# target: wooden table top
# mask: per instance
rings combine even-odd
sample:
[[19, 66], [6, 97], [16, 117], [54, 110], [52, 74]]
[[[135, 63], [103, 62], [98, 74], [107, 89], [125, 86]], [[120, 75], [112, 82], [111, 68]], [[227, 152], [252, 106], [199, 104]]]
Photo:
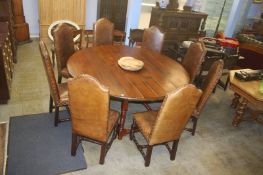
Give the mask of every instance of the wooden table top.
[[[146, 49], [137, 48], [133, 48], [125, 46], [108, 45], [106, 46], [100, 46], [88, 48], [78, 51], [71, 56], [68, 61], [67, 67], [71, 75], [75, 77], [81, 74], [88, 74], [96, 78], [103, 84], [109, 87], [110, 91], [110, 95], [114, 97], [131, 101], [148, 101], [161, 100], [169, 92], [189, 83], [189, 75], [185, 69], [180, 64], [168, 57]], [[131, 56], [144, 62], [144, 66], [141, 70], [133, 72], [124, 70], [118, 65], [118, 59], [125, 56]]]
[[[230, 89], [231, 89], [235, 92], [236, 92], [240, 95], [244, 97], [249, 101], [252, 103], [258, 104], [262, 104], [259, 106], [263, 107], [263, 93], [262, 93], [259, 91], [260, 81], [246, 81], [248, 82], [241, 81], [235, 78], [234, 76], [235, 72], [239, 71], [241, 70], [234, 70], [230, 71]], [[241, 69], [246, 71], [250, 69], [248, 69]]]

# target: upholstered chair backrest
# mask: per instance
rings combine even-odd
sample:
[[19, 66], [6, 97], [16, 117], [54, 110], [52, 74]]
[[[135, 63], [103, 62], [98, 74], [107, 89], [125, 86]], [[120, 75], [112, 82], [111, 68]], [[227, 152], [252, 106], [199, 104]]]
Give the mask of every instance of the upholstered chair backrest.
[[60, 97], [56, 80], [53, 68], [48, 51], [46, 46], [44, 42], [42, 41], [39, 42], [39, 47], [43, 63], [47, 77], [49, 85], [50, 91], [50, 93], [53, 99], [56, 104], [59, 104], [60, 100]]
[[94, 78], [88, 75], [80, 75], [79, 77], [72, 79], [68, 81], [69, 105], [71, 115], [72, 123], [72, 131], [80, 135], [100, 141], [105, 142], [107, 139], [107, 131], [109, 111], [109, 89], [101, 84]]
[[174, 91], [170, 93], [166, 96], [160, 109], [157, 117], [156, 122], [150, 135], [149, 142], [150, 145], [171, 141], [179, 139], [181, 134], [185, 127], [185, 126], [192, 114], [202, 93], [202, 91], [198, 89], [192, 84], [189, 84], [185, 86]]
[[203, 93], [197, 105], [197, 107], [195, 113], [194, 112], [195, 117], [198, 117], [200, 113], [204, 107], [215, 87], [221, 76], [223, 71], [224, 64], [223, 60], [218, 60], [214, 62], [209, 70], [208, 74], [207, 74], [204, 82], [202, 86]]
[[95, 46], [102, 45], [112, 45], [113, 43], [113, 38], [114, 24], [107, 19], [106, 18], [102, 18], [98, 20], [97, 20], [95, 24], [94, 25], [94, 41], [93, 45]]
[[157, 52], [161, 52], [163, 46], [164, 38], [164, 34], [158, 27], [154, 26], [151, 27], [145, 30], [143, 36], [142, 44], [142, 48], [146, 48]]
[[67, 61], [71, 55], [75, 52], [74, 45], [74, 39], [73, 41], [74, 35], [74, 31], [72, 27], [65, 23], [62, 23], [58, 25], [54, 31], [54, 43], [56, 58], [57, 62], [58, 72], [61, 72], [62, 69], [66, 67]]
[[189, 74], [190, 78], [190, 83], [192, 83], [200, 71], [202, 63], [204, 60], [206, 54], [206, 50], [203, 42], [198, 42], [191, 44], [187, 51], [187, 52], [182, 61], [182, 64]]

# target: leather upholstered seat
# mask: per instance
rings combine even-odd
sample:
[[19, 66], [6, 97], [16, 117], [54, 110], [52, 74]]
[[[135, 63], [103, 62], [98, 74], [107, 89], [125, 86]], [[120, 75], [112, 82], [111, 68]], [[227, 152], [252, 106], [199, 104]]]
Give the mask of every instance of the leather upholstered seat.
[[112, 45], [113, 43], [113, 42], [114, 24], [107, 19], [106, 18], [102, 18], [98, 20], [97, 20], [95, 24], [94, 23], [93, 38], [93, 46], [106, 45]]
[[83, 140], [87, 140], [101, 145], [100, 164], [104, 164], [104, 161], [106, 154], [117, 135], [119, 112], [109, 109], [110, 104], [109, 89], [101, 84], [94, 78], [88, 75], [81, 75], [75, 78], [68, 81], [69, 97], [69, 106], [71, 115], [72, 123], [72, 142], [71, 155], [75, 156], [77, 148], [79, 141]]
[[[66, 121], [70, 119], [59, 119], [59, 107], [67, 106], [68, 104], [68, 92], [67, 83], [65, 83], [57, 84], [55, 77], [55, 76], [50, 58], [47, 48], [44, 42], [42, 41], [39, 42], [39, 47], [41, 55], [48, 81], [50, 90], [50, 97], [49, 112], [51, 113], [53, 108], [55, 108], [55, 118], [54, 125], [57, 126], [59, 122]], [[54, 105], [53, 107], [53, 103], [54, 101]]]
[[[152, 149], [154, 145], [164, 144], [168, 150], [170, 154], [170, 159], [174, 160], [175, 158], [177, 147], [181, 134], [185, 126], [192, 114], [196, 107], [198, 101], [202, 93], [201, 90], [197, 89], [194, 85], [189, 84], [174, 91], [169, 93], [165, 98], [159, 111], [155, 111], [139, 112], [134, 114], [133, 124], [132, 125], [130, 135], [130, 139], [134, 141], [137, 147], [142, 154], [145, 160], [145, 166], [149, 166], [151, 157]], [[147, 145], [140, 145], [135, 136], [135, 131], [139, 131], [143, 135], [147, 142]], [[169, 147], [168, 142], [173, 142], [172, 148]], [[142, 149], [146, 148], [146, 154]]]

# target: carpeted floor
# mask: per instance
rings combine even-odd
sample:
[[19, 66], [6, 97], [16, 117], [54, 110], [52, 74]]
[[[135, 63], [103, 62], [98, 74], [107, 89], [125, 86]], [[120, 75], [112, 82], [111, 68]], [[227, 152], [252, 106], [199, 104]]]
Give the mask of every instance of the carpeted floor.
[[[29, 175], [37, 174], [40, 175], [59, 174], [78, 170], [82, 169], [86, 169], [87, 166], [83, 154], [83, 150], [80, 145], [76, 156], [72, 157], [70, 153], [71, 145], [71, 122], [62, 123], [57, 127], [53, 127], [53, 115], [46, 113], [41, 114], [37, 114], [28, 116], [10, 117], [9, 138], [8, 148], [7, 175], [14, 175], [18, 174]], [[67, 112], [62, 112], [62, 116], [68, 115]]]

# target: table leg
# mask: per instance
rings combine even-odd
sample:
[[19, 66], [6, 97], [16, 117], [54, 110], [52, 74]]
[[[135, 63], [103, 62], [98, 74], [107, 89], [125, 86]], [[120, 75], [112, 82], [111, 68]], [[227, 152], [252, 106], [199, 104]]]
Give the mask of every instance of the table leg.
[[123, 100], [121, 103], [121, 115], [120, 126], [118, 135], [118, 139], [121, 140], [123, 136], [128, 134], [129, 132], [129, 130], [124, 128], [125, 121], [126, 119], [126, 115], [128, 108], [128, 102], [127, 100]]
[[244, 98], [242, 98], [236, 109], [236, 113], [234, 118], [232, 124], [234, 127], [237, 127], [242, 120], [244, 114], [248, 101]]
[[235, 109], [239, 103], [240, 95], [236, 93], [234, 93], [234, 97], [231, 104], [231, 107]]

